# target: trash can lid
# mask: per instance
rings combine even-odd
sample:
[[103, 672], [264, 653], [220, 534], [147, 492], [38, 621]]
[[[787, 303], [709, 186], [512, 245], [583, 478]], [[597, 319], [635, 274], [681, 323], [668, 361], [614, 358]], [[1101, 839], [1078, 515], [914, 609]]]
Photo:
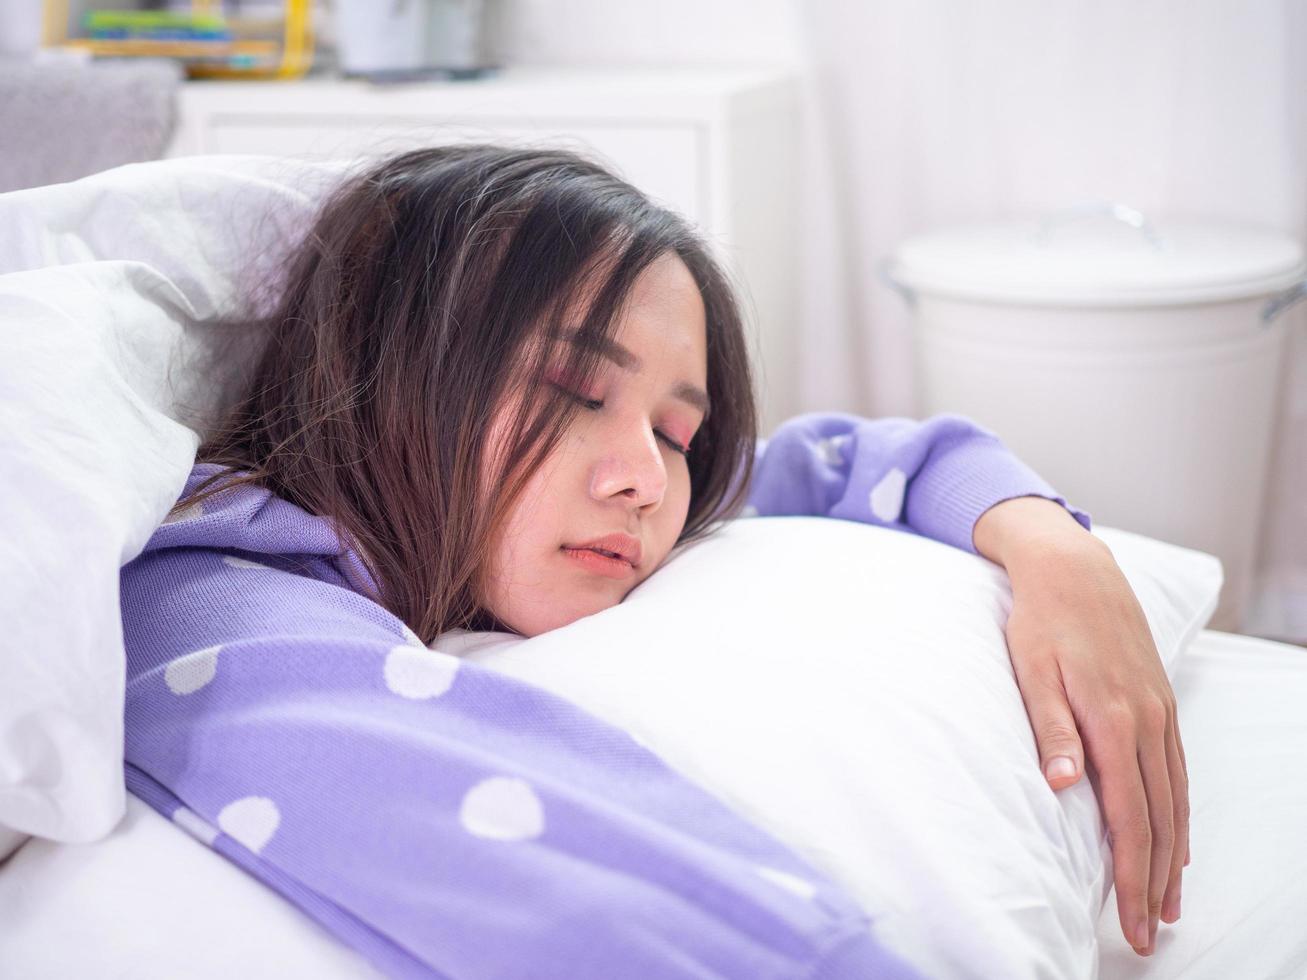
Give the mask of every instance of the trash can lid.
[[964, 226], [913, 237], [900, 244], [885, 267], [893, 284], [925, 294], [1022, 305], [1083, 306], [1147, 306], [1213, 302], [1272, 294], [1307, 276], [1302, 246], [1278, 231], [1221, 220], [1167, 219], [1154, 224], [1134, 210], [1118, 205], [1083, 205], [1037, 218]]

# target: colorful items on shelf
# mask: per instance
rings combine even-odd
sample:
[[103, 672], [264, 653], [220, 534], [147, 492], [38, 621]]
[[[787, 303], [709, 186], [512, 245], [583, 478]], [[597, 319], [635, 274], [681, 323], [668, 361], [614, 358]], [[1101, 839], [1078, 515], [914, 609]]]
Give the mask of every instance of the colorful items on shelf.
[[190, 77], [291, 78], [303, 76], [312, 64], [313, 41], [308, 0], [284, 0], [282, 17], [260, 18], [224, 17], [222, 4], [207, 0], [193, 0], [190, 13], [176, 12], [105, 10], [88, 11], [83, 19], [80, 36], [68, 36], [68, 0], [47, 0], [48, 45], [84, 50], [97, 57], [158, 57], [179, 59]]

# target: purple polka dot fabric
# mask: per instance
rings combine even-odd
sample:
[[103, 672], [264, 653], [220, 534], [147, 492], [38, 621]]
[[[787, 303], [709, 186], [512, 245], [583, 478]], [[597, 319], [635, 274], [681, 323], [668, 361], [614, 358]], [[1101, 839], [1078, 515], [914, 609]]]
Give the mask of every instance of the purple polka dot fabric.
[[878, 525], [926, 536], [974, 554], [973, 526], [987, 509], [1005, 500], [1023, 496], [1041, 496], [1062, 505], [1086, 531], [1092, 531], [1091, 515], [1068, 504], [1046, 481], [1011, 452], [994, 433], [961, 415], [941, 414], [922, 421], [896, 417], [868, 419], [842, 413], [814, 413], [789, 419], [765, 442], [750, 487], [748, 513], [763, 516], [824, 516]]

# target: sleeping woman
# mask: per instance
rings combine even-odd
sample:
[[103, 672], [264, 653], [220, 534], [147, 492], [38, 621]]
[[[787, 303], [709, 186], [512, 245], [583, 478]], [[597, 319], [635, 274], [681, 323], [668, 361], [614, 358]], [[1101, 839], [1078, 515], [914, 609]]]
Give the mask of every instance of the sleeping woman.
[[[988, 432], [962, 417], [864, 419], [844, 414], [801, 415], [760, 440], [741, 316], [729, 281], [688, 223], [595, 164], [563, 151], [464, 145], [403, 153], [343, 182], [294, 254], [260, 361], [243, 394], [203, 444], [181, 500], [121, 579], [128, 668], [126, 757], [129, 789], [305, 910], [388, 975], [436, 977], [914, 977], [874, 940], [864, 913], [830, 881], [613, 727], [545, 691], [426, 647], [445, 631], [497, 629], [532, 637], [617, 605], [673, 551], [739, 515], [814, 515], [883, 525], [978, 553], [1006, 568], [1015, 597], [1005, 634], [1050, 787], [1092, 779], [1111, 835], [1121, 928], [1140, 953], [1150, 952], [1159, 917], [1175, 921], [1188, 845], [1187, 781], [1173, 695], [1137, 599], [1089, 521]], [[812, 882], [818, 900], [776, 886], [778, 874]]]

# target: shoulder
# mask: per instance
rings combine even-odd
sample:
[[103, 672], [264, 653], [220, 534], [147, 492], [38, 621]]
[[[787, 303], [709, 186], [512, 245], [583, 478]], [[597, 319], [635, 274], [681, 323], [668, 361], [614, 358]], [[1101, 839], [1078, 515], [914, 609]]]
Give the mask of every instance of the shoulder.
[[186, 502], [201, 488], [206, 495], [177, 509], [163, 521], [146, 544], [145, 552], [185, 546], [218, 547], [271, 555], [294, 554], [333, 556], [340, 553], [343, 544], [330, 518], [312, 514], [260, 484], [242, 481], [249, 475], [243, 471], [235, 471], [210, 463], [199, 463], [193, 468], [180, 499]]
[[[156, 530], [142, 554], [122, 568], [119, 582], [122, 622], [129, 658], [163, 659], [181, 650], [236, 641], [326, 643], [340, 641], [387, 644], [419, 642], [402, 621], [356, 588], [348, 571], [354, 556], [344, 548], [330, 520], [313, 515], [259, 486], [243, 484], [180, 510]], [[202, 463], [188, 480], [187, 493], [217, 469]]]
[[295, 567], [293, 557], [279, 558], [208, 547], [183, 547], [151, 552], [124, 567], [120, 579], [121, 619], [129, 679], [200, 650], [237, 647], [254, 656], [284, 656], [372, 651], [383, 652], [399, 646], [423, 646], [420, 640], [399, 618], [373, 600], [331, 580], [320, 558]]

